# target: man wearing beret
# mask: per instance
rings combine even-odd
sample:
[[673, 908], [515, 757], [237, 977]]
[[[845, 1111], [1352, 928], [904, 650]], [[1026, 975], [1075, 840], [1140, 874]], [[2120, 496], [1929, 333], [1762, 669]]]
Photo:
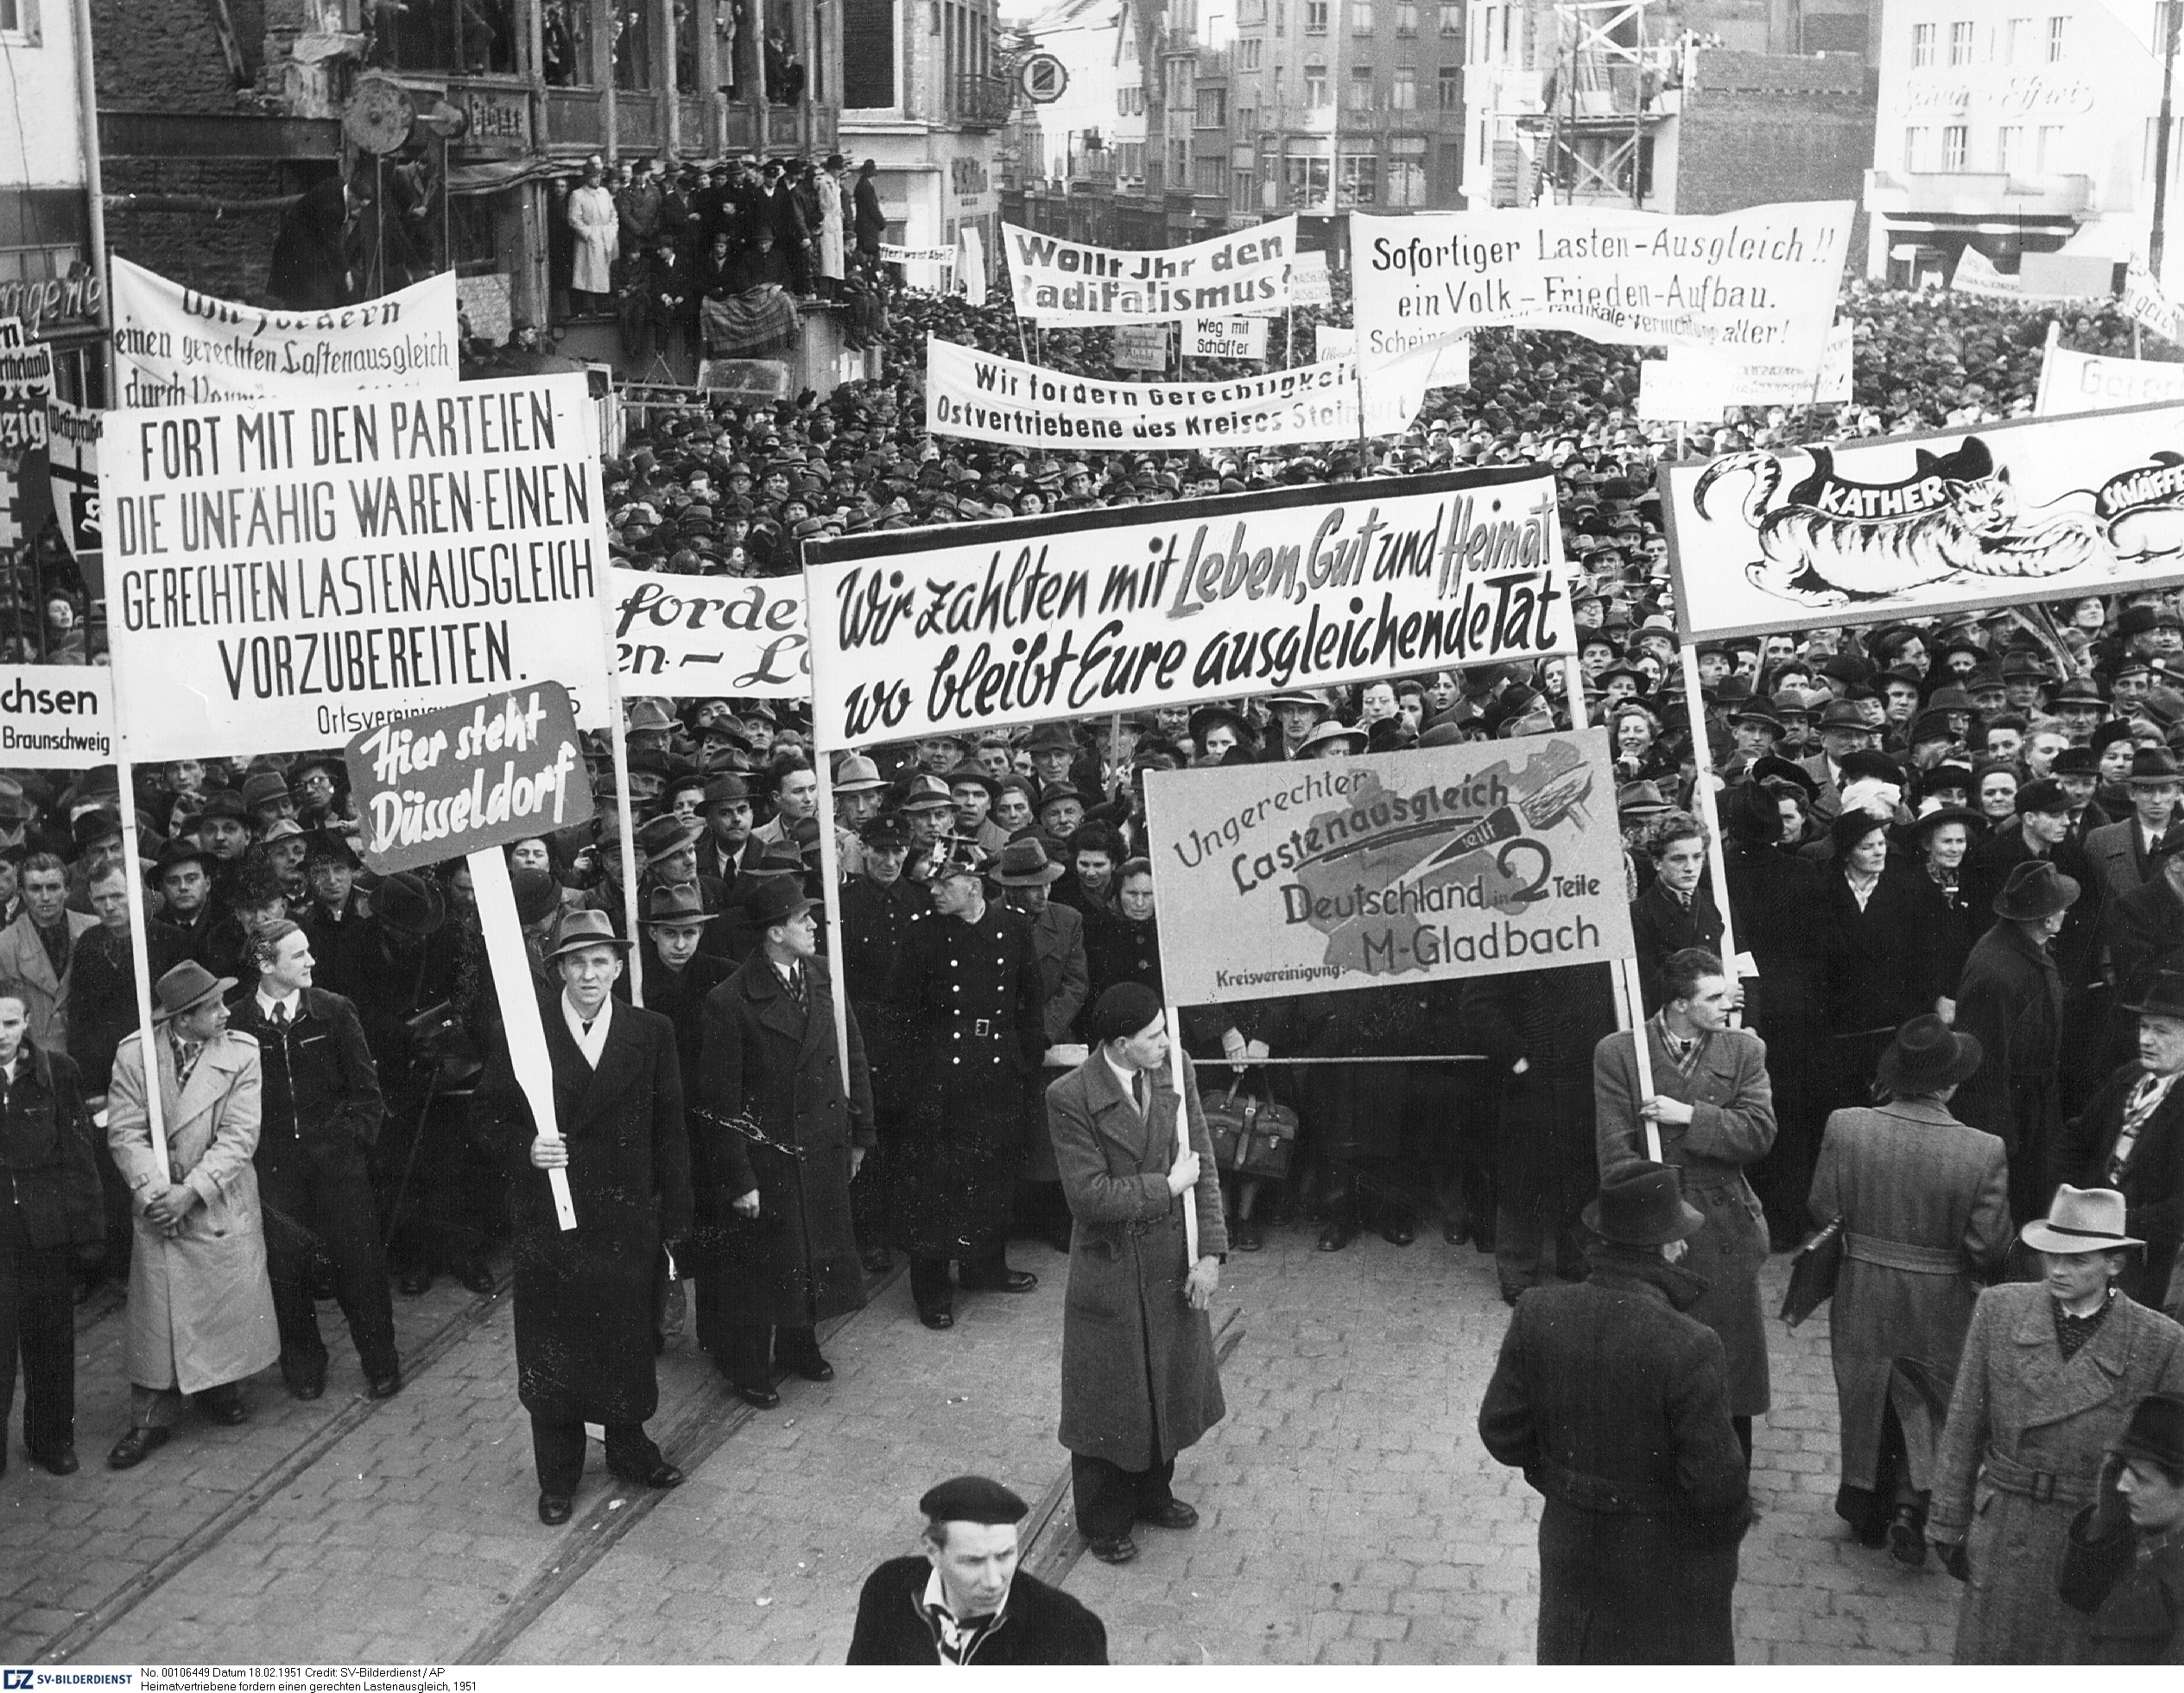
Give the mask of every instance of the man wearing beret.
[[[1070, 1450], [1077, 1520], [1096, 1558], [1118, 1564], [1136, 1557], [1135, 1524], [1187, 1530], [1198, 1521], [1196, 1511], [1170, 1491], [1176, 1456], [1225, 1415], [1208, 1313], [1227, 1246], [1216, 1165], [1191, 1068], [1181, 1096], [1168, 1083], [1168, 1038], [1162, 1001], [1144, 984], [1126, 981], [1106, 989], [1092, 1009], [1088, 1029], [1093, 1049], [1084, 1063], [1048, 1088], [1048, 1121], [1064, 1193], [1074, 1220], [1068, 1294], [1064, 1305], [1060, 1442]], [[1187, 1259], [1184, 1204], [1196, 1206], [1198, 1258]], [[1178, 1116], [1188, 1123], [1189, 1145], [1179, 1147]]]
[[851, 1665], [1107, 1665], [1105, 1630], [1099, 1619], [1074, 1598], [1018, 1570], [1018, 1526], [1029, 1508], [1012, 1490], [987, 1478], [965, 1475], [938, 1485], [921, 1497], [924, 1551], [886, 1561], [864, 1582], [847, 1662]]

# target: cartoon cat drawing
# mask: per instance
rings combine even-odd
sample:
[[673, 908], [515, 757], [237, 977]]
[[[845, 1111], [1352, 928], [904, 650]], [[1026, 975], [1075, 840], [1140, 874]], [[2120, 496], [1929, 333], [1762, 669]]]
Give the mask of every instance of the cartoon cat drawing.
[[1893, 597], [1958, 576], [2042, 578], [2114, 559], [2098, 523], [2085, 515], [2067, 512], [2029, 523], [2005, 467], [1997, 471], [1984, 443], [1973, 436], [1946, 457], [1918, 449], [1913, 475], [1892, 485], [1859, 483], [1837, 476], [1828, 447], [1806, 448], [1814, 471], [1791, 489], [1782, 506], [1768, 509], [1784, 477], [1782, 458], [1751, 451], [1729, 455], [1711, 464], [1693, 488], [1693, 510], [1706, 519], [1707, 495], [1717, 482], [1742, 472], [1752, 477], [1742, 515], [1755, 529], [1763, 560], [1746, 565], [1747, 578], [1769, 594], [1809, 606], [1828, 606]]

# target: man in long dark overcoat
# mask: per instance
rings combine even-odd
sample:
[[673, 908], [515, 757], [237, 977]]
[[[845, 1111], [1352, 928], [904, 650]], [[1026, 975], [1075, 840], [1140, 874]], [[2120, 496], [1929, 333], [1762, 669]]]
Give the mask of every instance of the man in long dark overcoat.
[[[1197, 1512], [1170, 1491], [1175, 1458], [1225, 1414], [1207, 1312], [1227, 1246], [1217, 1169], [1192, 1070], [1180, 1097], [1168, 1082], [1168, 1041], [1161, 1001], [1141, 983], [1112, 986], [1094, 1007], [1089, 1028], [1094, 1049], [1085, 1063], [1048, 1089], [1048, 1117], [1065, 1195], [1075, 1221], [1064, 1317], [1060, 1441], [1070, 1450], [1077, 1520], [1095, 1557], [1117, 1564], [1136, 1557], [1133, 1523], [1181, 1529], [1195, 1525]], [[1184, 1203], [1196, 1206], [1198, 1257], [1187, 1257]], [[1178, 1149], [1177, 1114], [1187, 1113], [1190, 1147]]]
[[1028, 1079], [1038, 1074], [1046, 1045], [1043, 988], [1029, 917], [985, 897], [986, 853], [971, 843], [950, 841], [938, 845], [926, 881], [933, 908], [912, 924], [899, 954], [889, 996], [907, 1020], [915, 1064], [893, 1219], [894, 1243], [910, 1255], [913, 1298], [925, 1325], [938, 1330], [953, 1326], [948, 1264], [957, 1260], [965, 1288], [1025, 1293], [1036, 1286], [1036, 1276], [1008, 1267], [1005, 1248]]
[[[604, 1425], [609, 1468], [625, 1481], [662, 1488], [679, 1484], [682, 1473], [665, 1459], [642, 1426], [657, 1408], [652, 1275], [662, 1240], [684, 1237], [691, 1226], [690, 1162], [673, 1026], [666, 1017], [615, 1001], [611, 991], [630, 943], [615, 936], [605, 913], [573, 910], [560, 920], [549, 960], [563, 981], [562, 993], [541, 1008], [559, 1138], [540, 1135], [504, 1044], [492, 1054], [472, 1106], [482, 1134], [503, 1149], [512, 1163], [515, 1320], [519, 1397], [531, 1418], [542, 1523], [566, 1523], [584, 1467], [586, 1421]], [[577, 1227], [560, 1229], [547, 1171], [566, 1169]]]
[[[1663, 1161], [1680, 1171], [1684, 1197], [1704, 1214], [1708, 1227], [1692, 1242], [1687, 1267], [1707, 1285], [1688, 1310], [1722, 1338], [1731, 1418], [1749, 1457], [1752, 1418], [1767, 1411], [1770, 1399], [1769, 1360], [1757, 1278], [1769, 1254], [1769, 1232], [1744, 1170], [1767, 1154], [1776, 1132], [1764, 1044], [1756, 1034], [1728, 1027], [1729, 989], [1719, 957], [1693, 948], [1663, 960], [1664, 1004], [1637, 1034], [1623, 1031], [1603, 1039], [1595, 1051], [1595, 1108], [1600, 1179], [1604, 1186], [1647, 1159], [1646, 1122], [1658, 1124]], [[1647, 1039], [1654, 1092], [1644, 1096], [1636, 1063], [1635, 1038]]]
[[1710, 1226], [1703, 1213], [1681, 1198], [1677, 1171], [1641, 1160], [1606, 1179], [1585, 1222], [1599, 1235], [1586, 1283], [1534, 1287], [1519, 1299], [1478, 1415], [1478, 1433], [1488, 1451], [1542, 1494], [1536, 1658], [1541, 1665], [1733, 1662], [1732, 1604], [1739, 1541], [1749, 1520], [1745, 1461], [1731, 1423], [1720, 1337], [1687, 1312], [1705, 1285], [1667, 1254]]
[[832, 984], [818, 952], [813, 904], [794, 877], [763, 879], [749, 900], [751, 929], [762, 938], [748, 960], [706, 1000], [700, 1100], [716, 1118], [749, 1123], [750, 1135], [730, 1127], [699, 1144], [719, 1154], [696, 1159], [697, 1198], [706, 1225], [699, 1257], [698, 1334], [744, 1400], [763, 1410], [780, 1402], [769, 1375], [772, 1363], [815, 1382], [831, 1380], [834, 1372], [819, 1350], [816, 1323], [863, 1308], [866, 1298], [850, 1208], [850, 1181], [873, 1135], [871, 1092], [860, 1033], [853, 1014], [847, 1020], [849, 1071], [845, 1079], [836, 1043]]
[[1955, 1028], [1978, 1039], [1984, 1053], [1982, 1065], [1955, 1095], [1951, 1109], [1958, 1120], [2001, 1138], [2009, 1162], [2011, 1211], [2020, 1219], [2042, 1216], [2051, 1187], [2047, 1179], [2047, 1159], [2062, 1128], [2059, 1068], [2064, 984], [2049, 947], [2080, 896], [2080, 884], [2042, 860], [2017, 865], [1991, 905], [1997, 920], [1972, 948], [1958, 987]]
[[905, 1037], [906, 1017], [886, 995], [913, 918], [930, 907], [924, 887], [903, 875], [910, 843], [908, 827], [898, 812], [874, 817], [860, 830], [860, 864], [841, 888], [844, 989], [864, 1042], [873, 1082], [875, 1144], [865, 1155], [851, 1189], [853, 1218], [868, 1272], [884, 1272], [892, 1261], [886, 1240], [915, 1051]]

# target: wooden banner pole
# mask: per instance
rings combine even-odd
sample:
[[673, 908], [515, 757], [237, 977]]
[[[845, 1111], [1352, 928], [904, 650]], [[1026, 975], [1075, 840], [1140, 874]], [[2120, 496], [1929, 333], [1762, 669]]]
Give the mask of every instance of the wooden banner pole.
[[[136, 999], [150, 1144], [161, 1169], [171, 1171], [164, 1121], [149, 970], [149, 927], [142, 875], [138, 867], [137, 843], [140, 839], [132, 764], [125, 753], [125, 734], [117, 733], [117, 762], [119, 818], [124, 837], [125, 862], [128, 867], [128, 905], [132, 955], [132, 981]], [[117, 688], [115, 704], [119, 716], [121, 691]]]
[[[1181, 1008], [1172, 1005], [1165, 1008], [1169, 1039], [1171, 1083], [1178, 1096], [1176, 1128], [1179, 1154], [1189, 1148], [1188, 1096]], [[1194, 1266], [1199, 1256], [1199, 1232], [1196, 1211], [1196, 1186], [1179, 1196], [1182, 1200], [1187, 1246], [1187, 1266]]]
[[1757, 971], [1736, 949], [1718, 804], [1712, 783], [1713, 763], [1711, 742], [1707, 734], [1695, 646], [1687, 641], [1680, 655], [1694, 755], [1694, 799], [1709, 836], [1707, 859], [1710, 887], [1722, 921], [1722, 955], [1726, 972], [1741, 995], [1741, 982], [1747, 977], [1757, 980]]
[[[1630, 1020], [1638, 1083], [1638, 1103], [1641, 1107], [1656, 1093], [1650, 1060], [1649, 1035], [1635, 957], [1615, 961], [1619, 993]], [[1655, 1164], [1664, 1162], [1659, 1124], [1641, 1115], [1640, 1120], [1644, 1130], [1648, 1158]]]
[[[536, 1134], [551, 1141], [560, 1139], [554, 1109], [552, 1064], [545, 1039], [540, 1000], [503, 850], [496, 845], [467, 854], [486, 953], [501, 1011], [513, 1072], [530, 1106]], [[565, 1167], [546, 1170], [560, 1229], [567, 1232], [578, 1226]]]

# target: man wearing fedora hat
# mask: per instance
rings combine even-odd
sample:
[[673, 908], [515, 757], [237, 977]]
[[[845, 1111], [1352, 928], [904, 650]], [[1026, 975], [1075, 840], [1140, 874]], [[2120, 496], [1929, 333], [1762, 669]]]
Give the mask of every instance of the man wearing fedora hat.
[[701, 1220], [697, 1332], [741, 1398], [761, 1410], [780, 1403], [769, 1374], [775, 1366], [816, 1382], [831, 1380], [834, 1371], [820, 1352], [816, 1324], [864, 1307], [861, 1259], [851, 1212], [850, 1184], [874, 1134], [871, 1091], [861, 1033], [853, 1013], [847, 1018], [849, 1072], [844, 1077], [837, 1052], [832, 982], [818, 951], [813, 901], [793, 877], [765, 878], [750, 894], [750, 925], [758, 942], [738, 970], [706, 998], [699, 1098], [715, 1120], [714, 1132], [693, 1141], [693, 1188]]
[[[612, 993], [627, 946], [602, 911], [573, 910], [560, 919], [550, 957], [562, 989], [541, 1011], [560, 1137], [540, 1134], [504, 1042], [492, 1052], [472, 1104], [478, 1132], [507, 1153], [513, 1172], [515, 1333], [519, 1396], [531, 1419], [541, 1521], [550, 1526], [567, 1522], [585, 1463], [586, 1422], [604, 1425], [609, 1469], [635, 1486], [672, 1488], [683, 1479], [643, 1428], [657, 1407], [654, 1276], [662, 1242], [684, 1238], [691, 1225], [690, 1160], [673, 1025], [663, 1015], [617, 1001]], [[566, 1169], [577, 1227], [560, 1229], [545, 1172]]]
[[2064, 981], [2050, 948], [2081, 893], [2080, 884], [2044, 859], [2017, 864], [1991, 904], [1996, 920], [1969, 953], [1958, 986], [1955, 1027], [1979, 1040], [1985, 1056], [1981, 1066], [1960, 1088], [1953, 1105], [1958, 1119], [2000, 1137], [2010, 1159], [2012, 1214], [2027, 1216], [2039, 1208], [2046, 1183], [2047, 1159], [2062, 1125], [2060, 1069]]
[[1840, 1219], [1845, 1254], [1829, 1321], [1831, 1358], [1838, 1393], [1841, 1475], [1834, 1509], [1870, 1547], [1888, 1542], [1896, 1560], [1915, 1567], [1925, 1561], [1924, 1525], [1940, 1412], [1970, 1325], [1978, 1278], [1999, 1263], [2011, 1236], [2005, 1152], [1998, 1138], [1957, 1121], [1947, 1108], [1954, 1092], [1981, 1064], [1980, 1043], [1927, 1012], [1903, 1024], [1881, 1058], [1873, 1085], [1883, 1103], [1835, 1111], [1826, 1121], [1806, 1209], [1817, 1226]]
[[166, 1145], [164, 1161], [155, 1152], [149, 1125], [143, 1035], [133, 1031], [118, 1045], [109, 1091], [108, 1144], [132, 1198], [136, 1223], [128, 1305], [127, 1368], [131, 1385], [130, 1425], [109, 1455], [110, 1468], [131, 1469], [168, 1442], [187, 1394], [216, 1422], [233, 1425], [248, 1418], [240, 1382], [279, 1360], [282, 1345], [270, 1292], [254, 1157], [259, 1139], [262, 1083], [258, 1048], [248, 1035], [230, 1032], [225, 995], [236, 984], [188, 959], [164, 973], [155, 986], [152, 1039]]
[[2135, 754], [2127, 783], [2134, 815], [2088, 831], [2082, 843], [2086, 857], [2099, 878], [2105, 900], [2111, 902], [2146, 882], [2172, 826], [2180, 799], [2184, 799], [2184, 778], [2173, 755], [2165, 749], [2144, 749]]
[[1314, 728], [1330, 714], [1326, 701], [1318, 691], [1295, 687], [1273, 695], [1266, 704], [1275, 723], [1275, 731], [1266, 736], [1259, 757], [1263, 762], [1288, 761], [1302, 756], [1301, 749]]
[[1800, 766], [1815, 780], [1814, 814], [1824, 822], [1831, 819], [1841, 809], [1842, 764], [1852, 753], [1872, 749], [1876, 737], [1862, 712], [1847, 700], [1839, 699], [1825, 707], [1816, 723], [1820, 750], [1799, 761]]
[[2103, 1463], [2146, 1394], [2184, 1393], [2184, 1328], [2130, 1299], [2117, 1285], [2131, 1251], [2143, 1243], [2126, 1232], [2126, 1202], [2118, 1191], [2061, 1186], [2043, 1216], [2023, 1225], [2019, 1238], [2040, 1259], [2041, 1279], [1996, 1286], [1979, 1294], [1947, 1412], [1927, 1532], [1950, 1573], [1964, 1582], [1953, 1659], [1959, 1664], [2034, 1665], [2086, 1662], [2092, 1643], [2088, 1618], [2058, 1595], [2055, 1576], [2080, 1510], [2098, 1500]]
[[[734, 963], [704, 948], [708, 932], [716, 924], [717, 913], [706, 909], [697, 881], [654, 884], [647, 889], [639, 920], [648, 953], [644, 960], [644, 994], [647, 1008], [668, 1017], [674, 1027], [678, 1059], [687, 1077], [698, 1075], [702, 1038], [703, 1008], [707, 996], [735, 970]], [[624, 993], [625, 977], [617, 984], [617, 993]]]
[[2158, 968], [2124, 1009], [2137, 1019], [2137, 1058], [2120, 1066], [2066, 1128], [2050, 1150], [2046, 1174], [2050, 1183], [2115, 1189], [2126, 1197], [2128, 1229], [2146, 1240], [2146, 1249], [2124, 1273], [2124, 1291], [2143, 1304], [2175, 1313], [2184, 1307], [2184, 1285], [2173, 1285], [2173, 1273], [2184, 1246], [2184, 1090], [2175, 1084], [2184, 1071], [2184, 972]]
[[706, 832], [698, 849], [698, 874], [720, 882], [725, 897], [741, 898], [746, 890], [736, 887], [737, 878], [758, 862], [765, 851], [763, 844], [753, 841], [753, 806], [750, 788], [744, 774], [724, 771], [711, 777], [706, 786], [703, 815]]
[[[1041, 840], [1033, 835], [1003, 846], [991, 875], [1007, 905], [1029, 918], [1044, 995], [1045, 1043], [1041, 1064], [1049, 1071], [1065, 1071], [1081, 1060], [1081, 1049], [1074, 1047], [1075, 1026], [1091, 995], [1085, 916], [1051, 896], [1064, 867], [1050, 862]], [[1017, 1202], [1018, 1219], [1030, 1225], [1059, 1251], [1068, 1251], [1070, 1224], [1049, 1128], [1044, 1087], [1036, 1084], [1027, 1090], [1025, 1131]]]
[[2064, 1602], [2092, 1617], [2089, 1662], [2098, 1665], [2184, 1665], [2184, 1395], [2149, 1394], [2133, 1408], [2130, 1421], [2103, 1464], [2097, 1499], [2073, 1519], [2057, 1581]]
[[887, 994], [904, 1020], [915, 1072], [903, 1077], [910, 1102], [896, 1195], [892, 1242], [910, 1255], [913, 1298], [926, 1326], [942, 1330], [954, 1324], [947, 1264], [959, 1262], [965, 1287], [1022, 1293], [1036, 1286], [1035, 1275], [1010, 1268], [1005, 1255], [1011, 1196], [1025, 1109], [1024, 1090], [1040, 1076], [1047, 1046], [1043, 983], [1028, 916], [986, 898], [987, 856], [973, 844], [949, 842], [936, 848], [926, 879], [932, 909], [913, 920]]
[[1536, 1659], [1539, 1664], [1730, 1663], [1735, 1658], [1731, 1606], [1740, 1540], [1750, 1519], [1745, 1460], [1730, 1418], [1723, 1343], [1712, 1329], [1688, 1313], [1705, 1286], [1681, 1262], [1708, 1219], [1682, 1197], [1678, 1171], [1639, 1159], [1605, 1179], [1583, 1219], [1596, 1235], [1586, 1281], [1533, 1287], [1518, 1299], [1477, 1417], [1485, 1449], [1542, 1494]]

